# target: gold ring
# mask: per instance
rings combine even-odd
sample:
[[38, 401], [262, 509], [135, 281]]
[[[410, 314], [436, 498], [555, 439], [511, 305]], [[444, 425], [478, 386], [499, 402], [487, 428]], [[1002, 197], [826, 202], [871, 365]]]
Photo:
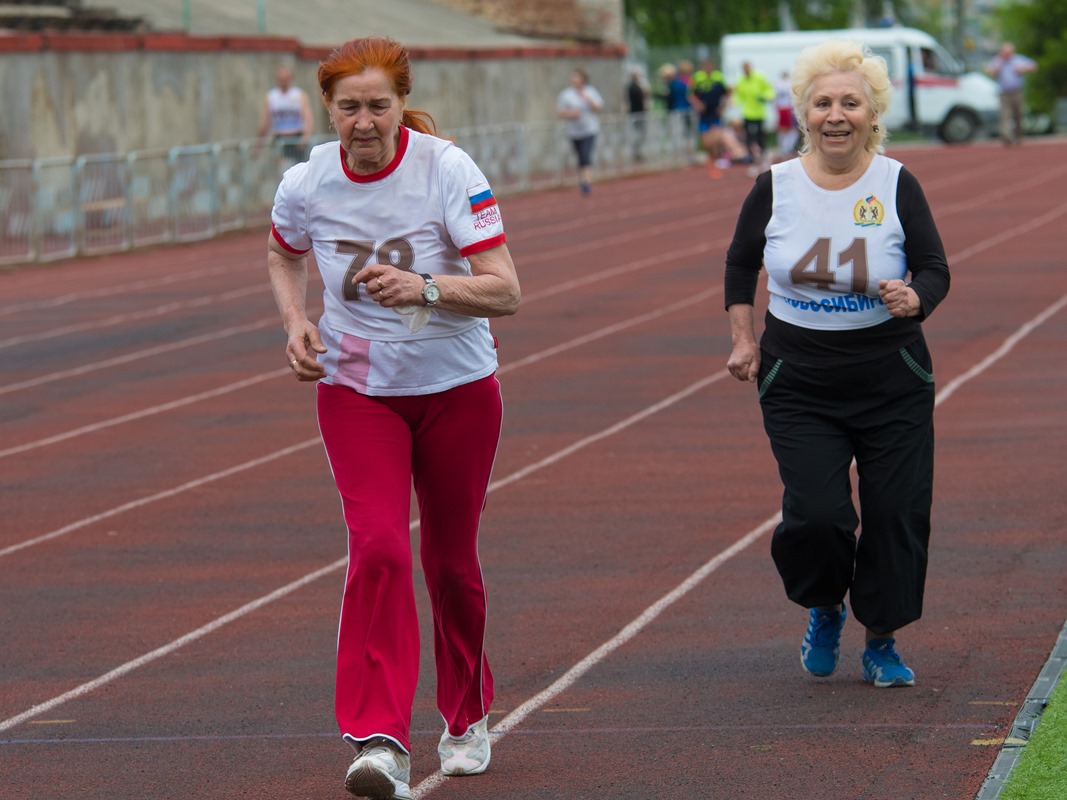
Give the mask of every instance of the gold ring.
[[297, 364], [299, 359], [294, 358], [293, 360], [289, 362], [290, 367], [292, 367]]
[[379, 276], [376, 280], [377, 280], [378, 287], [378, 291], [381, 292], [383, 291], [383, 285], [381, 280]]

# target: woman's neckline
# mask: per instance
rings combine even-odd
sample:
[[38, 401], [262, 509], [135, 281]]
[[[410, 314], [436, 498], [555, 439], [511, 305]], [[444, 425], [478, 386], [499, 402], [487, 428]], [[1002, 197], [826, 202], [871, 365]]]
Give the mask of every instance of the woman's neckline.
[[808, 179], [816, 186], [827, 191], [838, 191], [849, 188], [862, 178], [870, 168], [876, 154], [865, 152], [864, 156], [858, 160], [846, 170], [839, 172], [828, 172], [822, 169], [822, 163], [814, 153], [811, 159], [800, 158], [801, 168]]

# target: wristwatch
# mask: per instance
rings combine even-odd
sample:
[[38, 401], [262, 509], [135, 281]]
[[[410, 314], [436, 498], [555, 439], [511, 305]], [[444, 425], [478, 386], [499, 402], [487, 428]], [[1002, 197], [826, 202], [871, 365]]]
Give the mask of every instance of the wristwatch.
[[419, 274], [426, 282], [422, 290], [422, 295], [426, 306], [434, 306], [438, 301], [440, 297], [441, 291], [439, 286], [431, 275], [427, 274]]

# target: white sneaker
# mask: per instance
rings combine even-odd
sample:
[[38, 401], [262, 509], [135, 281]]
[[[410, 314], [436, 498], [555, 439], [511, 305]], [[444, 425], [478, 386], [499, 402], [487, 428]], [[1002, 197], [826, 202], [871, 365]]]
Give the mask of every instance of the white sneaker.
[[359, 753], [353, 761], [346, 774], [345, 787], [352, 794], [372, 800], [413, 800], [409, 786], [410, 776], [410, 756], [391, 741], [382, 736], [363, 742]]
[[439, 742], [438, 751], [441, 762], [441, 773], [450, 776], [473, 775], [485, 772], [490, 762], [490, 741], [487, 728], [488, 717], [484, 717], [476, 723], [470, 726], [465, 734], [460, 738], [452, 737], [449, 733], [447, 727]]

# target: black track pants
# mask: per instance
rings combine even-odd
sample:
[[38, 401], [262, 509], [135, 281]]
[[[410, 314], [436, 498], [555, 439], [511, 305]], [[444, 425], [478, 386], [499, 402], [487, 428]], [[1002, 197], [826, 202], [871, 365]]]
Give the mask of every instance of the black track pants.
[[[760, 398], [765, 426], [784, 486], [783, 519], [772, 537], [772, 555], [789, 598], [806, 608], [840, 603], [848, 593], [855, 618], [876, 633], [890, 633], [921, 617], [930, 530], [934, 454], [933, 420], [934, 388], [930, 355], [921, 337], [895, 353], [858, 364], [828, 366], [792, 364], [763, 351], [759, 380]], [[857, 464], [860, 516], [853, 505], [850, 467], [853, 457]]]

